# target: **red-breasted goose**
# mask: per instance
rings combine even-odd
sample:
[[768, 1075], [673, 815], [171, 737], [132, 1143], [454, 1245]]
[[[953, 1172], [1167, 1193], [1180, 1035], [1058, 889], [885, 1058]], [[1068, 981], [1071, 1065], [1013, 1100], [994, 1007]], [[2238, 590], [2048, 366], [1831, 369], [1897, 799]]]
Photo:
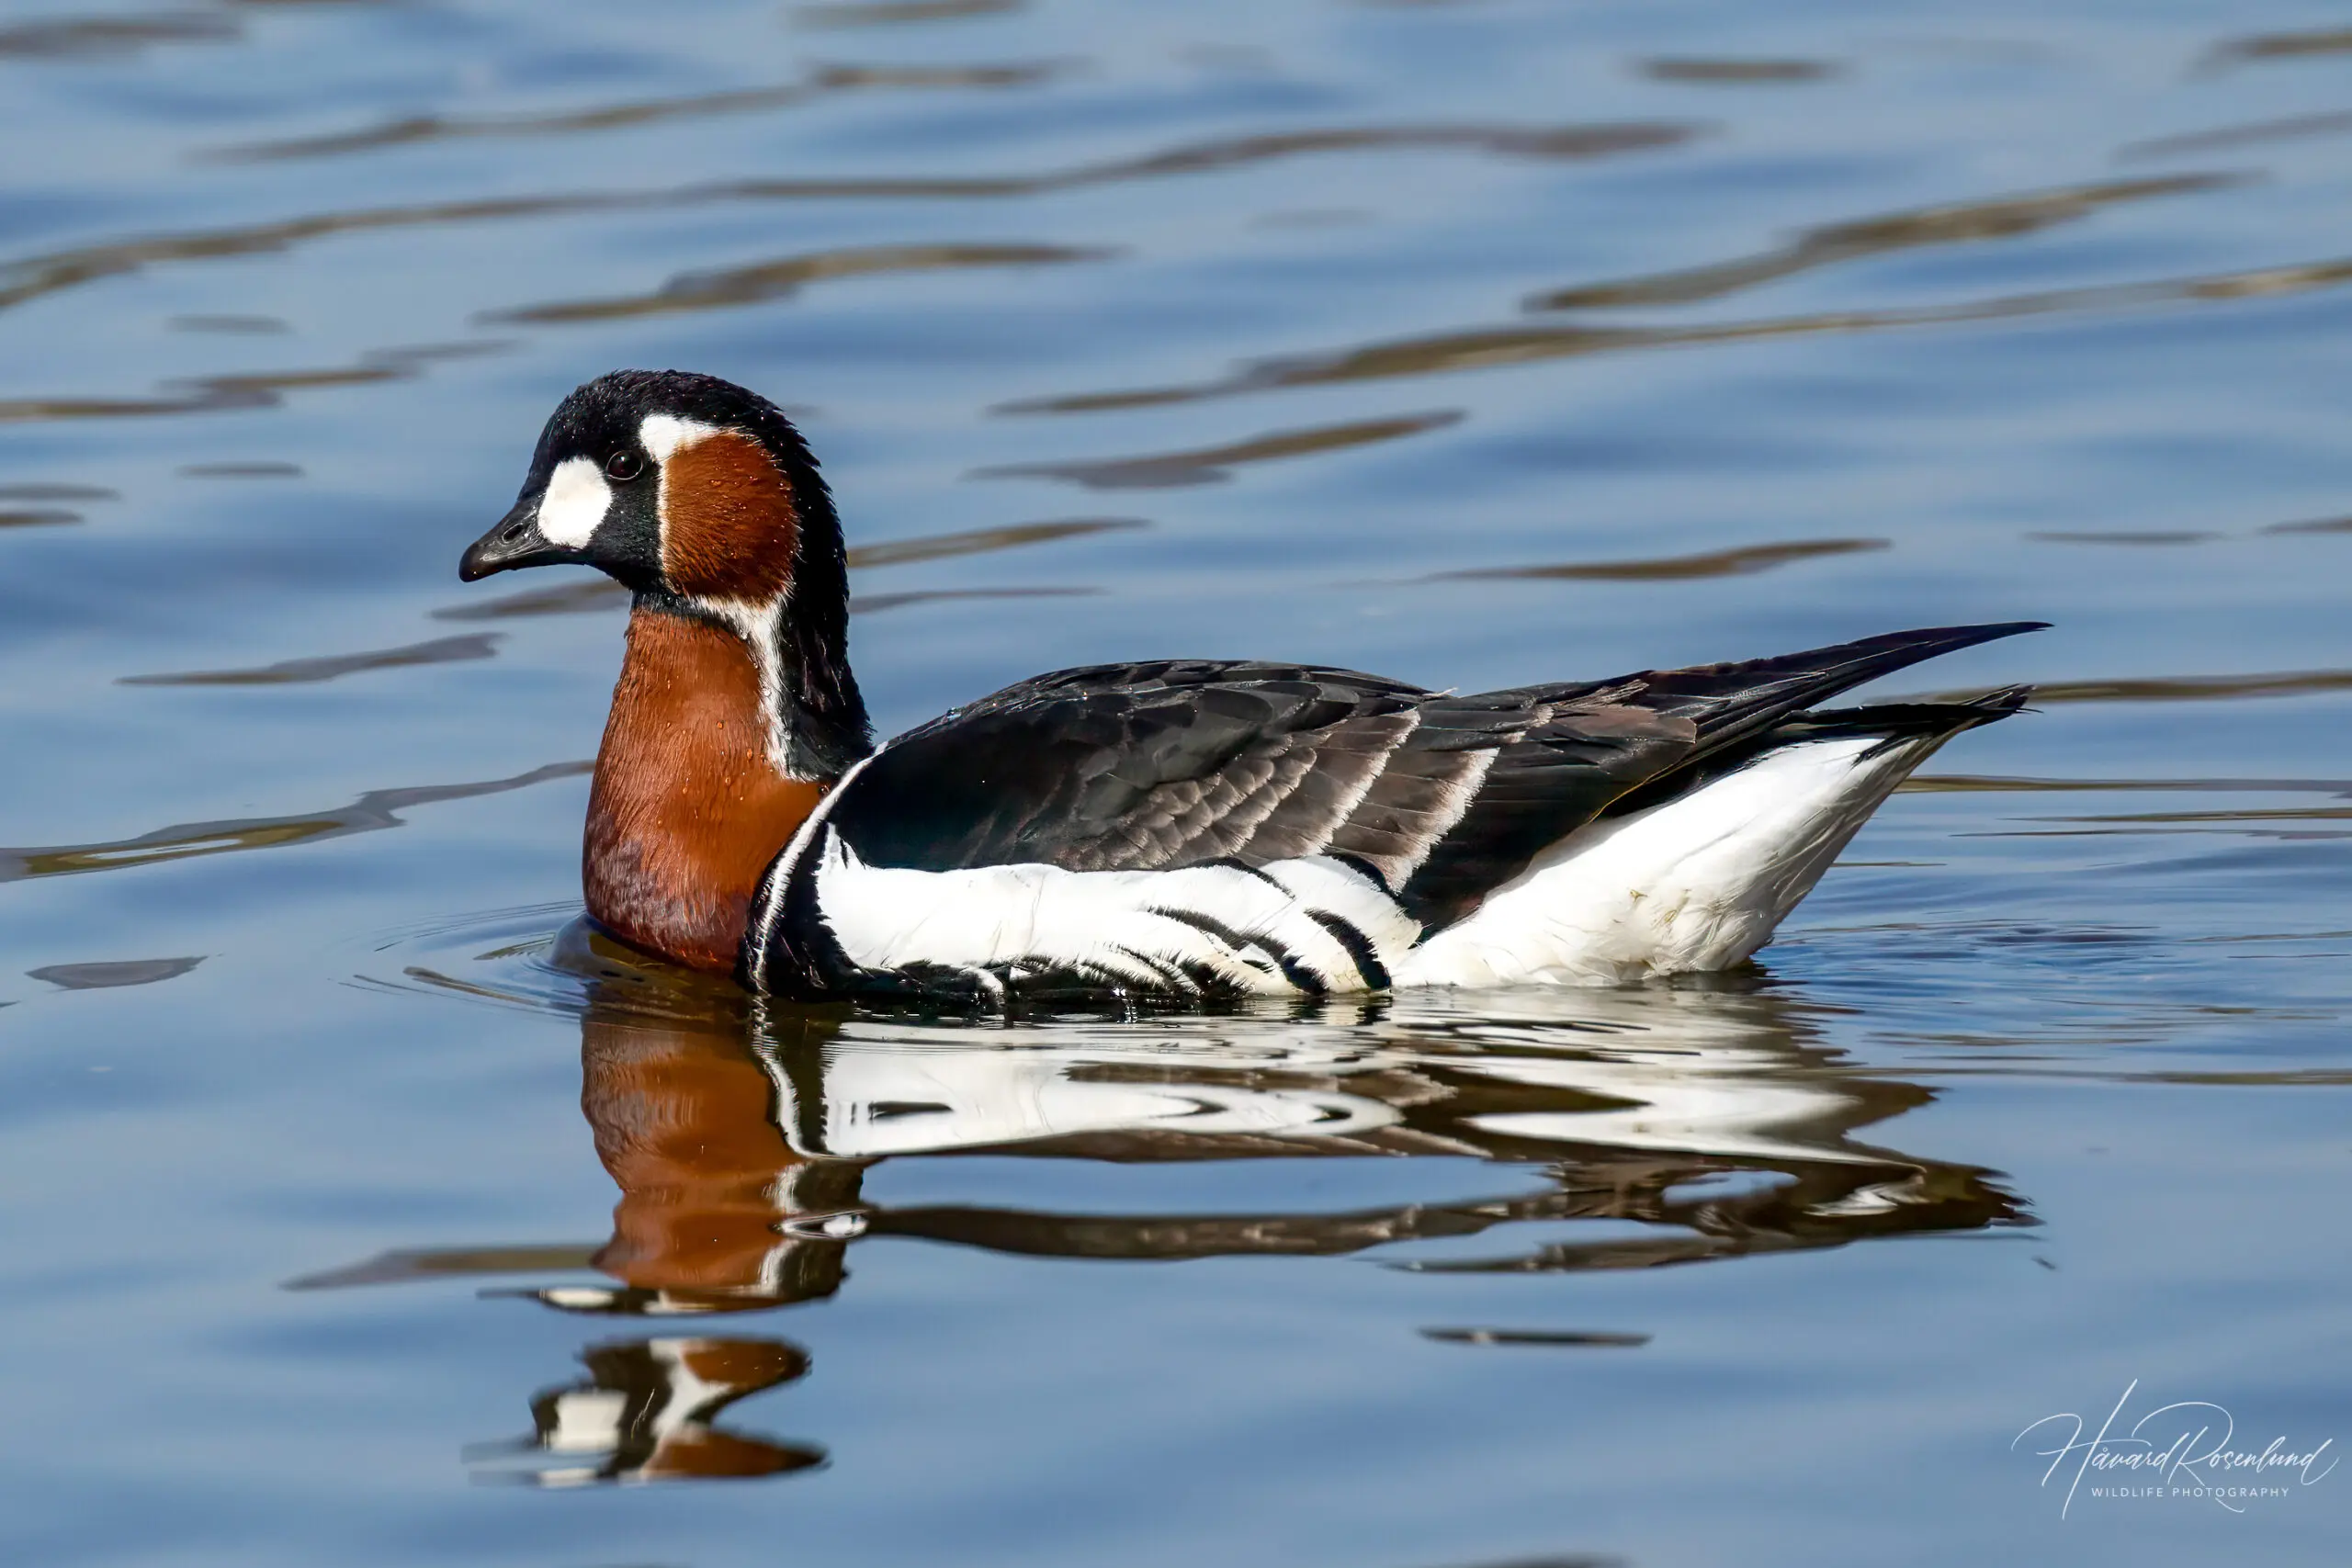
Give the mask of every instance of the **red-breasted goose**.
[[2019, 623], [1909, 631], [1770, 659], [1454, 695], [1351, 671], [1275, 662], [1160, 660], [1064, 671], [1020, 682], [876, 747], [847, 658], [844, 546], [831, 497], [803, 439], [775, 406], [740, 387], [695, 373], [627, 371], [601, 377], [567, 397], [544, 428], [515, 507], [464, 555], [463, 579], [540, 564], [592, 565], [634, 592], [627, 650], [593, 781], [582, 863], [589, 915], [625, 942], [777, 996], [900, 995], [991, 1002], [1012, 997], [1109, 994], [1176, 999], [1521, 983], [1603, 983], [1735, 965], [1758, 948], [1893, 788], [1952, 734], [2018, 712], [2030, 689], [2012, 687], [1967, 703], [1813, 709], [1845, 690], [1933, 656], [2041, 626]]

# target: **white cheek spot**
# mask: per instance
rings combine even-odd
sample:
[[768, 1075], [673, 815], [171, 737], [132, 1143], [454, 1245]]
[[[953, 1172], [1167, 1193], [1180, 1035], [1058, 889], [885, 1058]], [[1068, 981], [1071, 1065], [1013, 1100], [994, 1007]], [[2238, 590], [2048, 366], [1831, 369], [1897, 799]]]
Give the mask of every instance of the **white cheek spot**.
[[639, 443], [658, 462], [666, 463], [676, 451], [717, 433], [715, 427], [667, 414], [652, 414], [640, 422]]
[[598, 467], [586, 457], [574, 457], [557, 466], [542, 498], [537, 517], [539, 531], [551, 543], [572, 549], [583, 547], [605, 517], [612, 494]]

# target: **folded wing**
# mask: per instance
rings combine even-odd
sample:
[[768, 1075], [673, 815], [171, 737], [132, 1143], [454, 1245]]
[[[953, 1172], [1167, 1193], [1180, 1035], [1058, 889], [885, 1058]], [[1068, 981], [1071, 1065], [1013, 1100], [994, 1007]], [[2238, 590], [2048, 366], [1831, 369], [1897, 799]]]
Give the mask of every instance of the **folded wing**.
[[1455, 696], [1349, 671], [1271, 663], [1173, 660], [1067, 670], [1020, 683], [895, 739], [858, 771], [826, 814], [830, 827], [869, 865], [934, 871], [1039, 863], [1073, 871], [1162, 870], [1234, 860], [1250, 867], [1319, 853], [1352, 859], [1369, 869], [1424, 922], [1444, 920], [1634, 788], [1663, 785], [1816, 702], [1913, 662], [2034, 626], [2018, 623], [1901, 633], [1778, 658]]
[[[1333, 931], [1339, 949], [1307, 967], [1342, 984], [1383, 985], [1400, 944], [1459, 920], [1555, 845], [1611, 812], [1668, 798], [1753, 761], [1815, 703], [1926, 658], [2035, 627], [2017, 623], [1900, 633], [1777, 658], [1459, 696], [1348, 671], [1262, 662], [1161, 661], [1069, 670], [1022, 682], [896, 739], [853, 770], [768, 874], [747, 943], [745, 975], [762, 989], [827, 989], [882, 960], [903, 969], [934, 950], [968, 970], [1016, 954], [1052, 965], [1065, 947], [1095, 970], [1129, 964], [1198, 968], [1197, 954], [1157, 952], [1170, 919], [1217, 937], [1216, 964], [1236, 943], [1221, 903], [1261, 895], [1237, 882], [1198, 909], [1178, 906], [1191, 881], [1123, 878], [1115, 889], [1122, 914], [1153, 921], [1154, 937], [1110, 937], [1114, 911], [1090, 917], [1057, 873], [1261, 872], [1283, 902], [1304, 860], [1350, 868], [1366, 900], [1301, 910]], [[1260, 910], [1238, 934], [1254, 943], [1276, 915]], [[973, 882], [967, 874], [1013, 867], [1053, 869]], [[828, 865], [842, 877], [831, 906], [816, 885]], [[944, 878], [905, 884], [870, 874], [903, 871]]]

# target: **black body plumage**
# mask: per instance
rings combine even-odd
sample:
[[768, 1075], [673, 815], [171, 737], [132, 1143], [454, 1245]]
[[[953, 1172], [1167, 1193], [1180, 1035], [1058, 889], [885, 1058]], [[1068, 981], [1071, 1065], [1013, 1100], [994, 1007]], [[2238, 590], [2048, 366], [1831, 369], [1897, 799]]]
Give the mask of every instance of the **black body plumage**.
[[[1462, 919], [1549, 847], [1597, 819], [1667, 802], [1784, 747], [1844, 736], [1939, 739], [2015, 712], [2023, 687], [1968, 705], [1902, 705], [1811, 714], [1811, 705], [1935, 655], [2041, 627], [2039, 622], [1909, 631], [1770, 659], [1457, 696], [1353, 671], [1269, 662], [1159, 660], [1067, 670], [1020, 682], [896, 738], [847, 778], [808, 839], [780, 859], [761, 896], [770, 918], [754, 920], [742, 974], [758, 987], [789, 993], [968, 991], [973, 984], [946, 964], [887, 976], [860, 970], [835, 941], [816, 886], [819, 840], [838, 843], [864, 866], [941, 874], [1032, 864], [1075, 872], [1153, 872], [1226, 864], [1249, 867], [1323, 855], [1357, 868], [1424, 931]], [[994, 981], [1061, 991], [1090, 977], [1057, 973], [1049, 953], [1000, 966]], [[1339, 940], [1357, 961], [1346, 986], [1376, 988], [1389, 978], [1366, 938], [1352, 930]]]

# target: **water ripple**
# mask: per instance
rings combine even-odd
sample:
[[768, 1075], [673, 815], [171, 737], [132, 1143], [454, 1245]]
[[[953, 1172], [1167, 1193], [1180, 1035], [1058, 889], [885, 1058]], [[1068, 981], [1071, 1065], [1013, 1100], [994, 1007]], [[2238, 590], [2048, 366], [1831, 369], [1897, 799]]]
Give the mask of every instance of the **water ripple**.
[[[846, 562], [852, 569], [868, 569], [953, 558], [1102, 534], [1148, 528], [1148, 520], [1122, 517], [1062, 519], [884, 541], [850, 547]], [[628, 589], [602, 576], [435, 609], [433, 619], [461, 622], [605, 611], [623, 607], [630, 601]], [[945, 594], [862, 595], [852, 599], [852, 609], [876, 610]], [[1000, 593], [1024, 595], [1091, 592], [1095, 590], [1003, 590]], [[959, 596], [970, 597], [979, 591], [964, 591]]]
[[564, 323], [604, 321], [733, 307], [786, 298], [813, 282], [894, 274], [987, 267], [1027, 267], [1102, 260], [1121, 254], [1114, 248], [1002, 243], [916, 243], [859, 247], [796, 255], [732, 268], [683, 273], [649, 294], [547, 304], [483, 313], [476, 319], [487, 322]]
[[[2352, 690], [2352, 670], [2336, 669], [2228, 675], [2122, 678], [2035, 682], [2034, 704], [2205, 701], [2293, 695]], [[1981, 693], [1940, 694], [1924, 701], [1962, 700]]]
[[1821, 81], [1839, 74], [1842, 69], [1837, 62], [1814, 60], [1656, 57], [1640, 62], [1641, 73], [1655, 80], [1704, 85], [1791, 85]]
[[503, 779], [453, 784], [391, 788], [366, 792], [349, 806], [318, 813], [220, 820], [174, 825], [125, 840], [72, 845], [0, 848], [0, 884], [34, 877], [118, 870], [194, 857], [311, 842], [401, 826], [401, 812], [418, 806], [496, 794], [590, 773], [592, 761], [553, 763]]
[[203, 955], [71, 964], [46, 966], [28, 971], [28, 976], [69, 990], [106, 989], [161, 983], [190, 973], [203, 962]]
[[1099, 490], [1185, 487], [1226, 482], [1233, 467], [1386, 442], [1451, 426], [1465, 417], [1460, 410], [1442, 411], [1276, 432], [1218, 446], [1119, 458], [989, 467], [973, 470], [971, 478], [1046, 478]]
[[1026, 62], [994, 65], [906, 66], [827, 65], [814, 68], [800, 81], [766, 87], [729, 90], [634, 101], [562, 112], [471, 117], [428, 114], [403, 117], [363, 130], [240, 144], [197, 154], [200, 161], [220, 163], [281, 161], [336, 155], [444, 141], [574, 133], [634, 128], [675, 120], [797, 107], [853, 92], [891, 89], [1005, 88], [1036, 85], [1070, 69], [1063, 62]]
[[499, 353], [510, 345], [503, 342], [487, 341], [466, 344], [435, 344], [373, 352], [346, 367], [229, 374], [176, 379], [164, 385], [187, 389], [142, 397], [51, 396], [0, 400], [0, 423], [55, 421], [138, 418], [259, 409], [277, 406], [292, 391], [368, 385], [413, 378], [432, 363]]
[[2009, 321], [2052, 315], [2086, 315], [2183, 304], [2223, 302], [2327, 289], [2352, 280], [2352, 259], [2332, 259], [2134, 283], [2108, 284], [1926, 306], [1829, 312], [1679, 327], [1503, 325], [1418, 335], [1328, 351], [1247, 362], [1225, 378], [1193, 384], [1085, 393], [1001, 403], [995, 410], [1007, 414], [1085, 412], [1168, 405], [1289, 389], [1519, 367], [1576, 356], [1817, 335]]
[[1800, 560], [1889, 549], [1893, 541], [1882, 538], [1834, 538], [1770, 543], [1677, 557], [1461, 570], [1431, 574], [1419, 581], [1531, 580], [1611, 581], [1671, 581], [1751, 575]]
[[255, 668], [119, 677], [118, 684], [132, 686], [195, 686], [275, 685], [322, 682], [361, 672], [492, 658], [502, 634], [476, 633], [450, 637], [389, 649], [344, 655], [299, 658]]
[[846, 28], [905, 25], [1004, 15], [1023, 10], [1026, 0], [834, 0], [831, 2], [794, 6], [789, 14], [795, 26], [812, 28]]
[[1534, 296], [1525, 302], [1529, 310], [1561, 310], [1639, 305], [1686, 304], [1721, 297], [1788, 276], [1872, 255], [1916, 248], [2015, 238], [2085, 219], [2109, 206], [2167, 197], [2198, 194], [2242, 183], [2243, 176], [2200, 174], [2161, 178], [2105, 182], [1924, 208], [1831, 223], [1805, 230], [1785, 246], [1735, 260], [1623, 280], [1577, 286]]
[[232, 41], [243, 36], [237, 20], [214, 12], [185, 10], [109, 17], [43, 18], [0, 27], [0, 58], [68, 60], [133, 53], [152, 45], [175, 43], [212, 43]]
[[2298, 59], [2352, 52], [2352, 29], [2331, 28], [2257, 34], [2225, 40], [2211, 47], [2199, 62], [2201, 68], [2211, 70], [2240, 63]]
[[1333, 129], [1216, 138], [1136, 157], [1038, 174], [989, 176], [913, 176], [707, 182], [648, 189], [458, 199], [319, 213], [249, 225], [118, 240], [0, 263], [0, 310], [67, 288], [165, 263], [281, 252], [309, 241], [345, 233], [739, 202], [839, 199], [908, 200], [1006, 198], [1238, 167], [1300, 156], [1380, 150], [1461, 151], [1534, 159], [1582, 159], [1672, 146], [1698, 133], [1700, 127], [1681, 121], [1543, 128], [1453, 124]]

